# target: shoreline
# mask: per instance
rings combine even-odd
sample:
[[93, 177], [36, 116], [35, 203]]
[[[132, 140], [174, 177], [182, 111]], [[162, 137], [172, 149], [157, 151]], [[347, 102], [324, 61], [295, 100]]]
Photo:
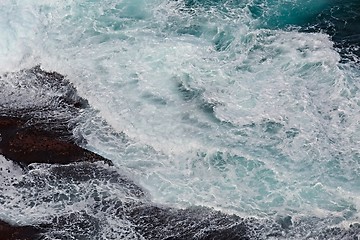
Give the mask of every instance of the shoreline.
[[[35, 77], [35, 84], [47, 84], [48, 88], [63, 94], [56, 97], [54, 102], [46, 106], [28, 107], [22, 107], [15, 109], [0, 108], [0, 154], [7, 159], [21, 166], [24, 178], [15, 183], [10, 183], [11, 187], [20, 188], [24, 191], [44, 192], [53, 190], [52, 196], [58, 196], [51, 201], [77, 201], [76, 193], [82, 193], [83, 189], [91, 189], [95, 181], [102, 182], [107, 187], [123, 192], [123, 198], [104, 195], [99, 195], [97, 184], [91, 192], [92, 196], [87, 209], [76, 209], [58, 216], [54, 216], [47, 221], [41, 221], [33, 226], [20, 226], [12, 225], [0, 219], [0, 234], [5, 240], [18, 239], [46, 239], [53, 237], [60, 239], [66, 239], [70, 236], [76, 239], [92, 237], [100, 233], [105, 226], [96, 216], [100, 215], [106, 217], [110, 214], [119, 222], [127, 220], [132, 231], [127, 234], [140, 238], [153, 239], [257, 239], [296, 237], [296, 233], [290, 232], [295, 227], [290, 215], [279, 219], [271, 219], [263, 221], [255, 218], [244, 218], [234, 215], [230, 215], [201, 206], [184, 209], [179, 209], [161, 206], [152, 203], [144, 191], [129, 178], [120, 174], [109, 160], [84, 148], [84, 140], [76, 138], [73, 133], [76, 124], [71, 121], [76, 118], [80, 110], [90, 107], [85, 99], [78, 96], [75, 89], [61, 74], [45, 72], [38, 66], [22, 72]], [[334, 228], [325, 229], [317, 236], [339, 239], [355, 238], [360, 230], [360, 224], [353, 224], [347, 229]], [[80, 188], [79, 192], [74, 192], [73, 200], [66, 196], [59, 196], [55, 189], [66, 190], [70, 185]], [[47, 173], [34, 173], [42, 171], [41, 165], [46, 165]], [[38, 198], [40, 202], [47, 199]]]

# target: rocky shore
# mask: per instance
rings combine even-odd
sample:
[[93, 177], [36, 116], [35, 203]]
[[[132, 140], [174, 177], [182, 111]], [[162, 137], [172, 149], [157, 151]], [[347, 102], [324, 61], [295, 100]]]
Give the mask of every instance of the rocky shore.
[[[86, 141], [72, 134], [76, 125], [75, 120], [82, 110], [90, 107], [86, 100], [78, 96], [74, 87], [60, 74], [53, 72], [45, 72], [39, 66], [13, 75], [11, 77], [25, 80], [19, 84], [19, 93], [26, 94], [27, 86], [37, 86], [37, 91], [32, 102], [21, 103], [15, 92], [9, 93], [4, 86], [2, 90], [3, 98], [0, 107], [0, 154], [8, 161], [20, 166], [23, 176], [15, 181], [5, 177], [4, 185], [24, 194], [22, 201], [26, 201], [26, 197], [36, 195], [36, 202], [24, 206], [31, 208], [50, 202], [65, 205], [64, 210], [70, 206], [73, 210], [35, 221], [32, 225], [17, 223], [13, 221], [5, 222], [5, 219], [0, 220], [0, 235], [3, 240], [19, 239], [23, 240], [40, 239], [181, 239], [248, 239], [289, 238], [296, 239], [296, 231], [291, 234], [291, 229], [295, 227], [290, 216], [274, 220], [261, 220], [230, 215], [202, 207], [179, 209], [153, 204], [145, 191], [114, 166], [111, 161], [85, 148]], [[347, 230], [336, 228], [326, 229], [322, 232], [312, 233], [324, 239], [356, 239], [360, 230], [359, 225], [353, 225]], [[89, 193], [85, 208], [81, 209], [75, 204], [84, 200], [83, 193]], [[118, 193], [115, 197], [103, 192], [99, 185]], [[41, 91], [47, 92], [45, 101], [37, 101]], [[0, 167], [3, 175], [13, 169]], [[104, 229], [111, 232], [105, 236]], [[122, 222], [121, 228], [116, 224]], [[308, 232], [304, 235], [312, 236]], [[5, 200], [0, 197], [0, 202]]]
[[[36, 168], [36, 163], [51, 164], [51, 178], [56, 181], [67, 181], [78, 184], [95, 179], [99, 180], [112, 181], [119, 183], [128, 191], [127, 195], [139, 199], [124, 203], [120, 198], [109, 202], [101, 202], [102, 208], [116, 207], [114, 214], [124, 217], [136, 226], [136, 234], [149, 239], [188, 239], [198, 235], [205, 235], [211, 239], [219, 239], [219, 233], [224, 231], [223, 239], [247, 239], [247, 228], [240, 218], [229, 218], [225, 215], [218, 212], [209, 212], [205, 209], [197, 210], [179, 210], [156, 206], [142, 199], [145, 194], [142, 189], [125, 177], [120, 175], [113, 169], [102, 168], [102, 165], [113, 166], [111, 161], [82, 147], [84, 140], [75, 138], [72, 131], [76, 125], [70, 121], [76, 118], [81, 109], [89, 107], [87, 101], [78, 96], [75, 89], [62, 75], [52, 72], [45, 72], [38, 66], [29, 70], [25, 70], [21, 73], [28, 77], [30, 82], [25, 84], [50, 86], [51, 90], [63, 94], [57, 96], [55, 100], [45, 105], [36, 105], [24, 107], [21, 103], [14, 108], [0, 108], [0, 153], [7, 159], [19, 164], [25, 173]], [[7, 239], [43, 239], [44, 232], [53, 232], [50, 236], [62, 239], [68, 239], [64, 236], [71, 236], [77, 239], [90, 235], [89, 231], [99, 232], [99, 224], [97, 219], [82, 211], [77, 212], [75, 208], [73, 213], [67, 215], [54, 217], [51, 222], [46, 222], [33, 226], [15, 226], [0, 220], [0, 234]], [[203, 229], [203, 224], [210, 224], [214, 226], [214, 230], [200, 234]], [[60, 229], [66, 229], [73, 233], [59, 234]], [[26, 186], [35, 190], [35, 186]], [[92, 164], [100, 161], [100, 165]], [[126, 209], [122, 206], [126, 204]], [[21, 185], [25, 183], [17, 183]]]

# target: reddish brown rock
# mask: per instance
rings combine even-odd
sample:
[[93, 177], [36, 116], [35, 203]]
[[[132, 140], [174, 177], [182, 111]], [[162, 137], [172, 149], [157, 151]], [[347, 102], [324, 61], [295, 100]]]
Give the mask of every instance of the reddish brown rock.
[[77, 145], [75, 140], [64, 136], [69, 135], [68, 131], [61, 135], [57, 132], [51, 132], [40, 128], [36, 126], [24, 126], [25, 120], [19, 118], [2, 116], [4, 117], [0, 117], [0, 132], [1, 136], [0, 147], [0, 153], [7, 158], [16, 162], [27, 165], [31, 163], [50, 163], [65, 164], [84, 161], [90, 162], [103, 161], [109, 164], [112, 162], [104, 158]]
[[40, 239], [40, 234], [42, 233], [42, 229], [38, 227], [32, 226], [13, 226], [5, 222], [0, 220], [0, 239], [3, 240], [35, 240]]

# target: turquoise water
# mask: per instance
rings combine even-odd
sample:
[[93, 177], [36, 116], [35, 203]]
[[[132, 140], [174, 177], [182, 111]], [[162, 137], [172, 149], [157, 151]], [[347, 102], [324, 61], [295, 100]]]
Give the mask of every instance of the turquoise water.
[[[243, 216], [270, 217], [291, 215], [295, 221], [305, 216], [334, 219], [333, 223], [345, 223], [359, 221], [360, 196], [360, 118], [359, 67], [358, 63], [359, 35], [359, 4], [355, 1], [316, 0], [290, 1], [253, 0], [233, 1], [130, 0], [102, 1], [90, 0], [42, 1], [6, 0], [0, 3], [0, 71], [4, 73], [41, 64], [45, 69], [65, 74], [83, 97], [87, 98], [95, 110], [84, 114], [77, 132], [88, 140], [88, 148], [114, 161], [116, 166], [126, 172], [148, 192], [153, 202], [182, 208], [195, 205], [206, 206]], [[14, 87], [9, 79], [7, 89]]]

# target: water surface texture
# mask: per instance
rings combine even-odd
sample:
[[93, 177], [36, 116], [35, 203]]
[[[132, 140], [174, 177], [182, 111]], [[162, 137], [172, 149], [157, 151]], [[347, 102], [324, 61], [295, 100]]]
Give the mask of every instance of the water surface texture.
[[[89, 149], [113, 161], [115, 165], [148, 192], [151, 201], [174, 207], [204, 206], [245, 217], [272, 218], [290, 215], [294, 221], [305, 218], [326, 219], [325, 223], [345, 225], [360, 221], [360, 71], [359, 63], [360, 21], [360, 1], [316, 0], [67, 0], [60, 1], [2, 0], [0, 4], [0, 73], [14, 72], [40, 64], [44, 69], [65, 74], [74, 85], [81, 96], [88, 100], [94, 111], [85, 113], [77, 130], [87, 141]], [[39, 205], [35, 212], [30, 206], [20, 207], [16, 201], [9, 201], [0, 216], [29, 224], [47, 214], [55, 214], [62, 211], [56, 202]], [[13, 78], [2, 78], [1, 91], [16, 91], [18, 84]], [[12, 104], [27, 103], [26, 94], [16, 101], [9, 97], [0, 97], [2, 103]], [[45, 103], [47, 94], [35, 98]], [[117, 189], [108, 189], [108, 194], [116, 194]], [[86, 192], [80, 199], [87, 199]]]

